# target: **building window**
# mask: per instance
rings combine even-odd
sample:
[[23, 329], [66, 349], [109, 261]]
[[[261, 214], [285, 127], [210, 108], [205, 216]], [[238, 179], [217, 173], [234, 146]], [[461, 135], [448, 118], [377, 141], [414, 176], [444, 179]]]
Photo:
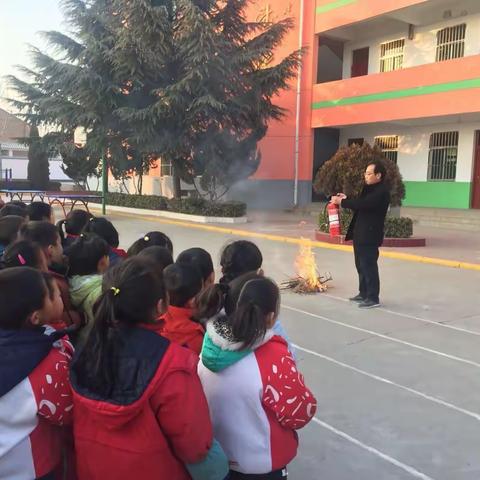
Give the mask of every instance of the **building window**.
[[5, 150], [3, 148], [0, 152], [0, 155], [3, 156], [9, 156], [9, 150]]
[[458, 153], [458, 144], [459, 134], [458, 130], [453, 132], [445, 132], [435, 133], [430, 136], [429, 153], [428, 180], [434, 181], [441, 180], [454, 181], [456, 177], [456, 169]]
[[172, 176], [172, 163], [169, 161], [162, 159], [160, 159], [160, 176]]
[[381, 44], [380, 68], [380, 72], [388, 72], [403, 69], [404, 50], [405, 44], [405, 38]]
[[351, 146], [355, 144], [359, 146], [363, 146], [364, 142], [364, 138], [351, 138], [349, 139], [348, 140], [348, 146]]
[[437, 32], [437, 41], [436, 60], [437, 62], [464, 57], [465, 44], [466, 24], [462, 24], [456, 26], [445, 28]]
[[382, 151], [385, 157], [393, 162], [397, 165], [398, 156], [398, 152], [399, 136], [379, 136], [375, 138], [375, 145], [379, 147]]

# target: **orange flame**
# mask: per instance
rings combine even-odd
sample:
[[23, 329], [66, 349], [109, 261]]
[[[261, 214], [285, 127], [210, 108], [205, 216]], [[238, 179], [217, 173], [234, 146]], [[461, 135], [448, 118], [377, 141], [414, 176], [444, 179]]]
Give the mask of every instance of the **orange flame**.
[[312, 249], [311, 243], [309, 240], [302, 237], [299, 252], [296, 259], [295, 264], [298, 276], [304, 280], [308, 288], [312, 291], [320, 292], [326, 290], [326, 285], [321, 283], [316, 264], [315, 255]]

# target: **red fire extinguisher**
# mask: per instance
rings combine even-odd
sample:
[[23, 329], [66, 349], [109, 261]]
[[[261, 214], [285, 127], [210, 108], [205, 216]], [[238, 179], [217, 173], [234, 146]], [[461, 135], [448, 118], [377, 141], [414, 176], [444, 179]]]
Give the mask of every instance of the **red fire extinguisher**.
[[329, 232], [331, 237], [333, 237], [341, 235], [340, 216], [340, 211], [339, 206], [333, 203], [329, 203], [327, 207], [328, 218], [329, 222]]

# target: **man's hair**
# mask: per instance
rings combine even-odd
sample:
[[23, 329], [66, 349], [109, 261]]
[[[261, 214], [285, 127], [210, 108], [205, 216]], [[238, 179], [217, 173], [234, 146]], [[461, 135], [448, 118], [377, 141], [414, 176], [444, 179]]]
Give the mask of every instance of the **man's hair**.
[[381, 174], [382, 179], [381, 177], [382, 183], [385, 179], [387, 174], [387, 171], [383, 162], [379, 161], [372, 161], [374, 162], [370, 162], [368, 166], [373, 165], [374, 165], [374, 173], [377, 174]]

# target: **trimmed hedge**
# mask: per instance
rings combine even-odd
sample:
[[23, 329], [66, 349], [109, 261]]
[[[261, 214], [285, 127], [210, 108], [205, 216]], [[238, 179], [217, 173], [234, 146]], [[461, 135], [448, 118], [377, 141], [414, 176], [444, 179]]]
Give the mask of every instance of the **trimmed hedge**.
[[154, 195], [136, 195], [120, 193], [112, 193], [108, 192], [106, 201], [108, 205], [144, 209], [171, 211], [172, 212], [213, 217], [242, 217], [246, 215], [246, 204], [242, 202], [231, 201], [225, 202], [212, 202], [202, 198], [168, 199], [165, 197]]
[[[410, 238], [413, 234], [413, 222], [411, 218], [407, 217], [393, 217], [387, 215], [385, 222], [385, 237], [390, 238]], [[340, 213], [340, 221], [342, 234], [346, 234], [349, 225], [354, 214], [349, 210], [342, 209]], [[327, 212], [323, 211], [319, 217], [319, 230], [325, 233], [329, 233], [328, 217]]]
[[[0, 189], [11, 190], [28, 190], [32, 189], [30, 180], [22, 179], [20, 180], [14, 180], [6, 182], [4, 180], [0, 181]], [[50, 181], [47, 190], [50, 191], [61, 191], [61, 182], [55, 181]]]

